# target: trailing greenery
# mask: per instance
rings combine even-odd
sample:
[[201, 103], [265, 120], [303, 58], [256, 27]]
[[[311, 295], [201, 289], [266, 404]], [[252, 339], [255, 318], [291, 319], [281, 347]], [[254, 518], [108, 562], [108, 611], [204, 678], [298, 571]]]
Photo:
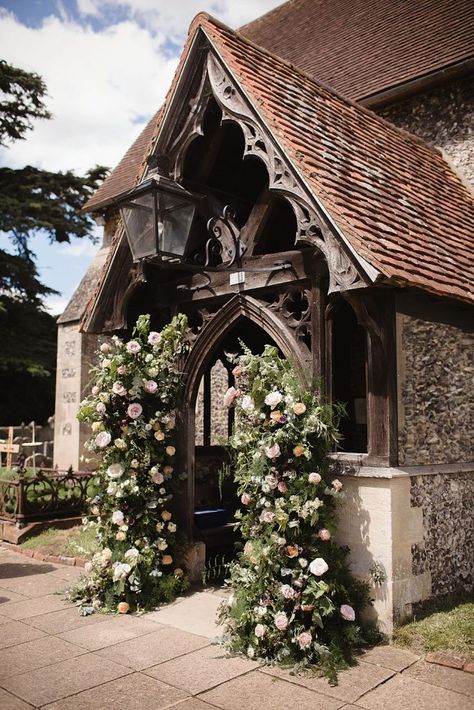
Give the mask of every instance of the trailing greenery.
[[92, 435], [87, 448], [96, 456], [100, 491], [91, 501], [91, 513], [97, 517], [97, 534], [100, 550], [86, 567], [87, 576], [69, 591], [69, 596], [88, 611], [101, 607], [122, 612], [156, 607], [159, 603], [170, 600], [188, 585], [180, 565], [180, 550], [177, 541], [177, 528], [171, 513], [173, 493], [182, 478], [175, 469], [174, 431], [182, 381], [179, 364], [186, 347], [187, 319], [180, 314], [159, 333], [149, 330], [150, 316], [142, 315], [138, 319], [130, 341], [124, 343], [116, 337], [100, 346], [100, 366], [94, 370], [92, 393], [81, 405], [79, 419], [91, 425]]
[[368, 602], [368, 586], [352, 578], [346, 563], [347, 550], [334, 542], [336, 501], [343, 496], [341, 483], [331, 472], [326, 454], [338, 440], [337, 425], [340, 410], [325, 403], [319, 393], [304, 387], [295, 368], [279, 356], [276, 348], [267, 346], [262, 356], [254, 356], [247, 350], [238, 358], [234, 373], [237, 386], [229, 389], [224, 398], [225, 404], [236, 407], [235, 428], [229, 443], [234, 474], [242, 504], [236, 516], [245, 547], [231, 567], [230, 578], [234, 593], [221, 609], [220, 618], [227, 631], [226, 643], [228, 648], [264, 662], [286, 664], [297, 669], [317, 663], [331, 679], [335, 679], [336, 669], [351, 660], [352, 651], [362, 640], [358, 619], [361, 611]]

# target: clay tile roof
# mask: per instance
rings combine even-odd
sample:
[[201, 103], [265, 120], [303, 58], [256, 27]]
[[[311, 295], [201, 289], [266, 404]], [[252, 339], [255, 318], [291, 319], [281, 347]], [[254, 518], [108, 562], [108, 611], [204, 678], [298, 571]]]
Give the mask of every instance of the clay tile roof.
[[257, 44], [266, 48], [352, 99], [358, 100], [463, 61], [474, 56], [474, 4], [468, 0], [291, 0], [241, 28], [239, 32]]
[[114, 198], [132, 188], [140, 178], [146, 157], [158, 127], [161, 113], [161, 108], [151, 119], [111, 173], [84, 206], [83, 211], [98, 210], [110, 204]]
[[295, 168], [357, 253], [393, 282], [467, 300], [474, 300], [474, 206], [471, 192], [438, 152], [418, 138], [397, 128], [372, 112], [317, 83], [313, 79], [207, 16], [200, 15], [197, 19], [216, 50]]

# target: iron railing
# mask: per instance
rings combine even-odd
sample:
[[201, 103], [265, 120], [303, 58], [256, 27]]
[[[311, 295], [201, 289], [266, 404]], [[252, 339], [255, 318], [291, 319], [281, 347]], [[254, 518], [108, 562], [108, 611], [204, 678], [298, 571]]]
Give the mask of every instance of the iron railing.
[[97, 491], [96, 477], [94, 473], [69, 470], [65, 471], [42, 469], [33, 475], [29, 475], [20, 469], [17, 474], [8, 479], [0, 479], [0, 519], [13, 521], [20, 527], [32, 522], [47, 519], [73, 517], [82, 513], [85, 509], [86, 501], [96, 495]]

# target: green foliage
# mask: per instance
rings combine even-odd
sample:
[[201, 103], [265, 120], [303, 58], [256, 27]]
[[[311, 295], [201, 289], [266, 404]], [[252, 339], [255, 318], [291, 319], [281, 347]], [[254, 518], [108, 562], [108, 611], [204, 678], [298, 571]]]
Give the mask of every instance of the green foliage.
[[221, 620], [227, 627], [227, 645], [231, 650], [268, 663], [277, 662], [297, 669], [316, 663], [334, 681], [337, 668], [351, 661], [352, 649], [362, 642], [360, 628], [355, 620], [368, 601], [368, 586], [355, 580], [349, 572], [346, 560], [348, 550], [334, 543], [336, 502], [342, 495], [342, 484], [331, 471], [327, 453], [338, 440], [337, 425], [339, 410], [328, 405], [317, 391], [304, 388], [298, 374], [289, 362], [280, 358], [277, 349], [267, 346], [262, 356], [254, 356], [248, 351], [238, 359], [234, 371], [238, 389], [230, 388], [225, 397], [227, 404], [236, 406], [235, 429], [229, 443], [235, 477], [243, 507], [236, 514], [242, 537], [246, 541], [243, 551], [231, 568], [232, 599], [221, 609]]
[[124, 343], [116, 337], [101, 346], [100, 366], [94, 370], [92, 394], [80, 405], [79, 419], [91, 425], [92, 435], [87, 447], [98, 458], [99, 493], [91, 501], [91, 514], [98, 517], [97, 535], [101, 550], [94, 556], [86, 577], [70, 590], [70, 598], [87, 608], [103, 608], [115, 610], [120, 602], [126, 602], [132, 610], [156, 607], [187, 587], [183, 569], [179, 567], [181, 551], [177, 536], [177, 527], [172, 518], [172, 502], [174, 493], [183, 477], [175, 468], [174, 433], [182, 382], [179, 364], [186, 347], [187, 320], [185, 316], [179, 315], [159, 333], [149, 331], [149, 316], [140, 316], [130, 341]]
[[6, 145], [8, 141], [13, 141], [25, 138], [25, 133], [33, 128], [31, 119], [50, 119], [51, 115], [44, 105], [43, 100], [46, 95], [46, 86], [41, 77], [35, 73], [26, 72], [9, 64], [4, 60], [0, 60], [0, 145]]
[[[69, 242], [71, 238], [90, 236], [93, 225], [90, 216], [80, 213], [81, 209], [106, 175], [107, 169], [99, 165], [83, 176], [77, 176], [71, 172], [56, 173], [27, 166], [21, 169], [0, 168], [0, 233], [5, 233], [13, 245], [13, 250], [0, 250], [0, 340], [2, 344], [0, 360], [0, 423], [13, 424], [31, 420], [44, 421], [54, 412], [54, 397], [56, 334], [55, 320], [42, 310], [43, 297], [56, 292], [41, 282], [36, 268], [34, 251], [30, 242], [38, 232], [48, 235], [50, 241]], [[46, 87], [41, 77], [0, 60], [0, 146], [24, 138], [26, 133], [33, 128], [32, 120], [52, 118], [45, 106]], [[18, 392], [29, 393], [24, 397], [18, 397]]]

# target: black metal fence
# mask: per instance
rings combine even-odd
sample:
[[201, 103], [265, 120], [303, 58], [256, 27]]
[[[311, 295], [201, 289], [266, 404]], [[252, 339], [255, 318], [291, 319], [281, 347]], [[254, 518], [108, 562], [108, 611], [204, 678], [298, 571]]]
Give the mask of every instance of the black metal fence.
[[75, 472], [71, 469], [64, 471], [42, 469], [32, 475], [20, 469], [17, 473], [12, 472], [11, 477], [0, 479], [0, 520], [13, 521], [20, 527], [32, 522], [48, 519], [73, 517], [81, 514], [85, 509], [87, 499], [92, 498], [97, 494], [97, 482], [94, 472]]

